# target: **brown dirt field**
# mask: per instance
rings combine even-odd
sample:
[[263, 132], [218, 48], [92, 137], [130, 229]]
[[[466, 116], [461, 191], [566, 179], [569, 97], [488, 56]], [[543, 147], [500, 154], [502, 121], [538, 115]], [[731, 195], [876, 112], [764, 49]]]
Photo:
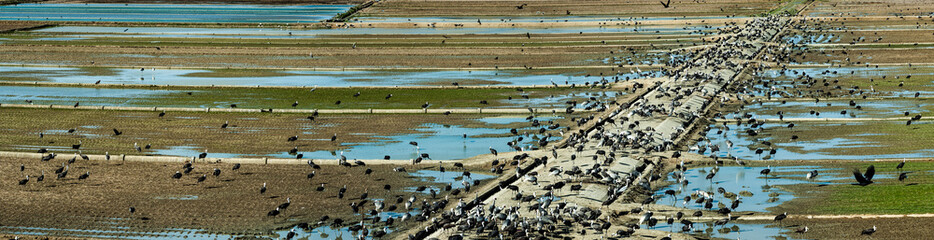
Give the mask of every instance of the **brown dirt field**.
[[[786, 227], [786, 233], [791, 237], [797, 238], [818, 239], [924, 239], [928, 238], [934, 234], [934, 228], [926, 227], [934, 224], [934, 218], [917, 218], [909, 217], [907, 218], [863, 219], [858, 218], [846, 219], [812, 219], [790, 218], [783, 220], [782, 225]], [[871, 228], [877, 226], [877, 232], [869, 236], [860, 234], [863, 229]], [[795, 233], [794, 230], [807, 225], [809, 231], [803, 234]]]
[[[29, 109], [3, 109], [0, 119], [0, 149], [17, 150], [13, 145], [56, 146], [70, 149], [71, 145], [82, 141], [82, 152], [100, 154], [107, 152], [113, 155], [122, 154], [146, 154], [151, 151], [136, 152], [132, 145], [137, 142], [141, 147], [151, 143], [154, 149], [163, 149], [173, 146], [192, 146], [198, 149], [206, 149], [210, 152], [252, 154], [270, 154], [286, 152], [297, 146], [300, 152], [324, 150], [338, 150], [342, 143], [374, 141], [376, 136], [385, 135], [415, 133], [418, 126], [424, 123], [438, 123], [476, 127], [488, 127], [484, 123], [470, 120], [478, 115], [402, 114], [368, 115], [359, 114], [324, 114], [317, 117], [313, 124], [303, 114], [207, 113], [189, 112], [170, 112], [163, 119], [159, 119], [156, 112]], [[37, 133], [48, 130], [58, 130], [63, 132], [45, 134], [44, 138], [39, 138]], [[300, 140], [293, 142], [286, 142], [287, 137], [298, 135]], [[113, 136], [112, 128], [118, 129], [124, 133], [119, 136]], [[227, 120], [230, 126], [225, 130], [219, 127]], [[336, 132], [339, 140], [333, 142], [329, 140]], [[60, 153], [62, 158], [71, 158], [71, 153]], [[69, 129], [76, 129], [75, 133], [65, 133]], [[558, 121], [563, 127], [567, 122]], [[502, 133], [508, 135], [508, 127]], [[91, 129], [87, 126], [101, 126]]]
[[38, 27], [42, 26], [47, 24], [41, 22], [21, 21], [0, 21], [0, 32], [12, 31], [20, 29], [26, 29]]
[[[776, 6], [776, 2], [759, 0], [753, 1], [721, 0], [695, 1], [688, 1], [676, 0], [671, 2], [670, 8], [665, 8], [656, 0], [639, 0], [620, 2], [610, 2], [598, 0], [568, 1], [551, 0], [517, 1], [488, 0], [484, 1], [450, 0], [432, 0], [428, 1], [414, 0], [392, 0], [378, 3], [369, 8], [364, 10], [360, 16], [392, 16], [396, 17], [417, 16], [565, 16], [569, 10], [571, 16], [590, 15], [639, 16], [687, 16], [710, 15], [749, 15], [764, 12]], [[524, 4], [528, 4], [521, 9], [516, 7]]]
[[[19, 45], [0, 45], [0, 57], [8, 62], [45, 64], [88, 65], [93, 61], [95, 66], [125, 66], [129, 65], [158, 66], [180, 66], [179, 60], [184, 59], [184, 67], [308, 67], [376, 66], [431, 67], [514, 67], [532, 66], [536, 67], [551, 66], [604, 66], [601, 60], [605, 58], [615, 56], [630, 47], [637, 52], [652, 51], [679, 47], [680, 44], [688, 46], [692, 43], [671, 43], [663, 46], [659, 44], [655, 46], [632, 46], [632, 44], [567, 47], [522, 47], [520, 43], [514, 43], [515, 46], [493, 47], [450, 46], [426, 47], [410, 47], [360, 46], [351, 49], [352, 42], [344, 47], [272, 47], [268, 48], [252, 47], [161, 47], [161, 51], [153, 47]], [[138, 54], [155, 56], [130, 57], [117, 54]], [[314, 57], [309, 57], [309, 53], [314, 53]]]
[[364, 0], [305, 0], [301, 1], [295, 0], [225, 0], [221, 1], [203, 0], [55, 0], [46, 2], [53, 3], [119, 3], [142, 4], [216, 4], [220, 3], [227, 4], [252, 4], [275, 5], [297, 5], [320, 4], [357, 4], [365, 2]]
[[[827, 50], [815, 49], [807, 50], [804, 57], [800, 56], [795, 56], [795, 60], [799, 62], [810, 62], [820, 64], [829, 64], [827, 63], [850, 65], [861, 65], [865, 66], [867, 62], [871, 64], [902, 63], [932, 63], [934, 60], [928, 57], [934, 54], [934, 49], [897, 48], [885, 49], [850, 49], [846, 50], [839, 49], [837, 50]], [[849, 58], [848, 63], [845, 58]]]
[[[349, 225], [360, 220], [360, 215], [354, 217], [348, 203], [360, 201], [359, 196], [366, 190], [371, 200], [363, 206], [362, 210], [374, 209], [373, 199], [392, 199], [386, 206], [392, 205], [397, 197], [408, 198], [412, 193], [401, 192], [402, 188], [430, 184], [421, 182], [405, 173], [394, 172], [391, 165], [356, 167], [322, 166], [314, 179], [308, 180], [305, 175], [315, 170], [305, 165], [244, 165], [237, 171], [231, 171], [232, 164], [195, 163], [193, 172], [177, 180], [170, 178], [173, 173], [182, 170], [182, 164], [127, 162], [79, 161], [70, 165], [68, 177], [58, 180], [53, 171], [65, 161], [57, 159], [47, 162], [0, 157], [0, 200], [5, 204], [0, 210], [2, 226], [49, 227], [68, 229], [92, 229], [124, 226], [135, 232], [162, 231], [167, 228], [205, 229], [211, 232], [252, 235], [266, 233], [271, 230], [305, 222], [314, 225], [322, 215], [346, 219]], [[277, 217], [268, 217], [266, 213], [285, 201], [290, 197], [293, 203]], [[347, 184], [347, 192], [344, 199], [337, 199], [337, 189]], [[27, 174], [32, 177], [26, 185], [17, 184]], [[209, 175], [204, 183], [197, 183], [196, 178], [203, 174]], [[214, 168], [223, 169], [218, 178], [210, 175]], [[39, 183], [34, 179], [45, 170], [45, 180]], [[268, 190], [265, 194], [259, 194], [259, 188], [266, 182]], [[373, 174], [361, 178], [366, 168], [373, 169]], [[76, 179], [85, 172], [90, 172], [90, 177], [84, 180]], [[325, 191], [319, 193], [313, 189], [325, 183]], [[191, 200], [172, 199], [187, 196], [197, 196]], [[392, 184], [392, 191], [383, 190], [385, 184]], [[128, 207], [136, 207], [137, 213], [129, 214]], [[20, 165], [26, 165], [26, 171], [20, 172]], [[411, 169], [419, 167], [406, 166]]]
[[852, 16], [907, 15], [926, 15], [934, 10], [934, 5], [931, 5], [929, 1], [919, 0], [880, 1], [869, 1], [863, 0], [859, 1], [841, 0], [828, 0], [824, 1], [815, 1], [813, 5], [802, 14], [804, 16]]

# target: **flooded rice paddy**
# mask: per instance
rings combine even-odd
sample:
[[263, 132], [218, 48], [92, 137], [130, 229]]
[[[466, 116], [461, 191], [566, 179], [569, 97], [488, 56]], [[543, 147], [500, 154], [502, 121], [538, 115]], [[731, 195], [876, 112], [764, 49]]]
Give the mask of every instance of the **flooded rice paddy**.
[[[307, 70], [277, 71], [272, 76], [254, 77], [204, 77], [199, 74], [212, 74], [211, 70], [166, 69], [138, 68], [132, 69], [110, 68], [94, 68], [94, 71], [106, 71], [107, 73], [96, 73], [88, 69], [61, 67], [30, 67], [0, 66], [0, 80], [13, 81], [38, 81], [64, 83], [94, 83], [99, 80], [104, 84], [130, 84], [196, 86], [225, 85], [254, 86], [291, 86], [354, 87], [428, 86], [449, 85], [453, 82], [464, 83], [461, 85], [520, 85], [525, 86], [536, 85], [569, 84], [582, 85], [589, 82], [599, 81], [606, 78], [598, 76], [582, 76], [574, 74], [528, 74], [531, 72], [506, 70], [493, 71], [489, 70], [475, 71], [396, 71], [390, 70], [364, 71], [360, 70], [342, 71], [311, 71]], [[639, 73], [624, 73], [619, 75], [619, 79], [637, 78]], [[479, 82], [483, 84], [470, 84]]]
[[[155, 107], [210, 108], [231, 108], [230, 103], [241, 103], [238, 108], [273, 108], [273, 106], [250, 103], [258, 97], [262, 97], [270, 101], [279, 101], [283, 103], [289, 103], [295, 99], [284, 97], [279, 98], [273, 95], [250, 95], [239, 97], [233, 97], [210, 99], [191, 98], [193, 99], [176, 98], [177, 96], [189, 92], [196, 94], [208, 94], [217, 93], [213, 90], [176, 90], [125, 88], [54, 87], [37, 86], [0, 86], [0, 104], [66, 105], [72, 105], [78, 102], [83, 106]], [[504, 99], [496, 102], [497, 106], [485, 107], [489, 108], [564, 108], [568, 107], [567, 101], [579, 101], [573, 107], [577, 109], [584, 109], [596, 106], [596, 102], [578, 100], [593, 98], [599, 101], [606, 101], [626, 93], [610, 91], [580, 91], [571, 93], [528, 98], [516, 97], [510, 100]], [[379, 108], [379, 102], [364, 102], [365, 107]], [[312, 104], [300, 108], [328, 108], [329, 106]], [[451, 107], [443, 106], [444, 109], [463, 108], [468, 107]]]
[[[836, 132], [820, 134], [823, 128], [833, 128], [834, 131], [868, 129], [861, 123], [804, 123], [798, 122], [794, 128], [804, 130], [797, 133], [789, 133], [786, 123], [765, 123], [757, 129], [762, 135], [750, 136], [747, 131], [751, 129], [733, 124], [726, 124], [730, 128], [725, 130], [723, 125], [710, 125], [711, 130], [706, 135], [710, 142], [708, 147], [719, 146], [719, 152], [705, 152], [705, 154], [714, 154], [720, 157], [728, 157], [733, 156], [741, 159], [802, 160], [821, 160], [825, 159], [844, 160], [869, 160], [883, 158], [919, 158], [929, 156], [934, 153], [932, 146], [924, 144], [915, 144], [910, 150], [894, 152], [879, 148], [892, 147], [890, 142], [880, 142], [888, 138], [874, 138], [878, 136], [895, 134], [879, 127], [901, 127], [906, 125], [902, 122], [883, 122], [868, 128], [872, 130], [857, 134], [847, 134], [843, 132]], [[792, 134], [808, 134], [806, 140], [801, 139], [793, 140], [789, 139]], [[922, 122], [913, 124], [917, 126], [929, 127], [931, 123]], [[886, 151], [864, 151], [868, 149], [884, 150]], [[772, 146], [765, 146], [762, 142], [769, 142]], [[909, 138], [899, 140], [896, 137], [893, 141], [903, 141]], [[761, 149], [763, 153], [757, 154], [757, 149]], [[708, 146], [703, 141], [699, 146]], [[770, 150], [775, 150], [775, 154], [769, 154]], [[733, 143], [731, 149], [727, 142]], [[806, 132], [815, 132], [810, 134]]]
[[[506, 143], [521, 139], [516, 146], [525, 149], [537, 149], [537, 141], [543, 136], [535, 135], [503, 136], [509, 129], [492, 127], [484, 128], [473, 128], [461, 126], [431, 123], [422, 125], [415, 129], [417, 133], [407, 134], [374, 136], [377, 140], [368, 142], [342, 143], [341, 150], [327, 151], [300, 152], [293, 154], [286, 152], [263, 154], [209, 153], [210, 157], [224, 158], [253, 157], [296, 158], [297, 154], [302, 154], [304, 159], [338, 159], [342, 154], [349, 159], [383, 159], [388, 156], [393, 160], [407, 161], [417, 158], [423, 154], [428, 154], [430, 159], [441, 160], [453, 160], [469, 158], [477, 155], [489, 153], [489, 148], [494, 148], [503, 153], [516, 151]], [[191, 146], [172, 146], [167, 148], [153, 150], [152, 154], [157, 155], [195, 157], [203, 152], [202, 148]], [[561, 136], [552, 136], [550, 140], [559, 140]], [[412, 141], [418, 142], [418, 147], [411, 145]], [[331, 139], [317, 139], [324, 143]], [[504, 121], [497, 118], [495, 122]], [[66, 151], [69, 149], [60, 149]]]
[[352, 5], [310, 5], [288, 6], [250, 5], [215, 5], [193, 4], [44, 4], [21, 4], [0, 6], [0, 20], [35, 21], [70, 21], [99, 22], [190, 22], [245, 23], [302, 23], [317, 22], [328, 19], [349, 9]]
[[729, 119], [742, 116], [748, 113], [747, 117], [759, 119], [779, 119], [779, 111], [786, 121], [793, 121], [797, 118], [881, 118], [906, 117], [905, 112], [909, 112], [910, 118], [919, 114], [923, 116], [929, 115], [934, 104], [934, 100], [928, 99], [887, 99], [881, 100], [876, 99], [854, 100], [854, 105], [850, 106], [849, 101], [792, 101], [783, 103], [778, 101], [747, 105], [741, 110], [740, 114], [731, 113], [724, 116]]
[[681, 27], [664, 27], [660, 26], [646, 27], [637, 26], [579, 27], [531, 28], [512, 27], [508, 28], [330, 28], [313, 29], [287, 28], [201, 28], [179, 27], [109, 27], [87, 26], [58, 26], [31, 31], [37, 33], [46, 33], [67, 34], [64, 36], [81, 37], [124, 37], [197, 38], [313, 38], [330, 35], [428, 35], [487, 34], [545, 34], [612, 33], [657, 34], [702, 34], [711, 29], [703, 26]]
[[[657, 204], [669, 205], [673, 204], [679, 207], [700, 210], [704, 209], [704, 203], [689, 202], [685, 206], [682, 199], [685, 195], [700, 191], [717, 193], [719, 186], [729, 192], [738, 194], [745, 191], [753, 195], [739, 195], [738, 199], [742, 202], [734, 211], [744, 211], [767, 212], [768, 208], [777, 206], [794, 198], [792, 194], [781, 189], [781, 185], [788, 185], [806, 183], [829, 184], [827, 176], [820, 176], [812, 181], [803, 180], [803, 176], [813, 170], [827, 171], [817, 166], [773, 166], [772, 175], [768, 178], [759, 173], [764, 167], [720, 167], [715, 176], [709, 180], [705, 179], [712, 167], [690, 169], [683, 174], [687, 181], [686, 185], [675, 183], [657, 191], [655, 195], [665, 196], [659, 200]], [[729, 207], [732, 201], [716, 193], [713, 202], [715, 210], [719, 202]], [[663, 194], [667, 190], [674, 190], [680, 193], [675, 198]], [[791, 174], [798, 178], [789, 178], [783, 177], [779, 174]], [[668, 180], [672, 182], [677, 180], [669, 173]]]

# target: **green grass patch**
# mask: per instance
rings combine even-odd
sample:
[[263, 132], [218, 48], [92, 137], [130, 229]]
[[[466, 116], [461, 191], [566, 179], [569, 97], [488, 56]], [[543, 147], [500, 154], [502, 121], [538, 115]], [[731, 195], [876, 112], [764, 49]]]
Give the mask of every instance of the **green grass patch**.
[[[815, 184], [800, 184], [787, 187], [799, 197], [771, 210], [775, 212], [786, 211], [790, 213], [801, 214], [911, 214], [934, 213], [934, 205], [930, 204], [930, 197], [934, 192], [934, 177], [929, 171], [934, 168], [934, 162], [908, 162], [902, 170], [910, 172], [907, 180], [900, 182], [893, 178], [879, 179], [880, 174], [891, 177], [896, 176], [900, 172], [895, 168], [899, 162], [866, 162], [864, 163], [839, 163], [823, 165], [828, 168], [840, 168], [832, 172], [823, 172], [824, 175], [838, 173], [848, 178], [834, 182], [843, 183], [824, 186], [819, 186]], [[870, 165], [874, 165], [876, 170], [875, 183], [867, 186], [850, 185], [855, 182], [850, 172], [855, 168], [864, 171]]]

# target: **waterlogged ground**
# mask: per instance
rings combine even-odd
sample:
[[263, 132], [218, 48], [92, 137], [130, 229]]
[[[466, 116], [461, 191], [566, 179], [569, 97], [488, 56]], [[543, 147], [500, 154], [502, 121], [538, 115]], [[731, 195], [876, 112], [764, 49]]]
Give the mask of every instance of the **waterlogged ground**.
[[[70, 83], [94, 83], [99, 80], [104, 84], [180, 85], [178, 86], [193, 85], [203, 86], [220, 85], [256, 86], [314, 86], [331, 87], [404, 86], [450, 86], [454, 83], [465, 85], [533, 85], [572, 84], [581, 85], [606, 78], [598, 76], [581, 76], [574, 74], [530, 74], [526, 72], [505, 70], [499, 71], [396, 71], [389, 70], [369, 71], [313, 71], [303, 70], [281, 71], [255, 71], [245, 70], [234, 72], [203, 70], [194, 70], [139, 68], [132, 69], [118, 68], [69, 68], [47, 67], [25, 67], [5, 66], [0, 68], [0, 80], [15, 81], [36, 81]], [[638, 73], [621, 73], [618, 77], [622, 79], [638, 77]]]
[[303, 23], [316, 22], [330, 18], [349, 9], [352, 5], [311, 5], [289, 6], [239, 5], [168, 4], [167, 4], [44, 4], [21, 4], [0, 6], [0, 20], [64, 21], [107, 22], [173, 22], [190, 23], [194, 22], [243, 23], [263, 22], [268, 23]]
[[[747, 105], [738, 113], [731, 113], [724, 115], [728, 120], [737, 117], [742, 117], [748, 113], [747, 117], [759, 119], [778, 119], [780, 111], [786, 120], [792, 122], [797, 118], [876, 118], [913, 117], [918, 115], [929, 116], [934, 106], [934, 99], [925, 98], [921, 99], [881, 99], [853, 100], [852, 107], [848, 100], [827, 100], [818, 102], [805, 100], [797, 101], [787, 101], [783, 103], [779, 101], [766, 102]], [[905, 115], [906, 111], [910, 114]]]
[[[113, 88], [22, 86], [9, 85], [0, 87], [0, 103], [8, 104], [61, 105], [72, 105], [79, 102], [81, 106], [165, 107], [206, 108], [235, 108], [262, 109], [418, 109], [428, 101], [431, 109], [472, 108], [560, 108], [573, 107], [579, 109], [584, 109], [626, 93], [611, 91], [595, 91], [588, 88], [534, 89], [524, 89], [520, 92], [514, 89], [409, 89], [375, 88], [360, 89], [322, 88], [311, 92], [309, 88], [281, 89], [253, 88]], [[393, 94], [392, 99], [384, 99], [389, 94]], [[290, 106], [296, 102], [300, 102], [296, 107]]]
[[[902, 122], [885, 121], [887, 122], [849, 122], [845, 123], [797, 122], [793, 128], [788, 128], [788, 123], [767, 123], [756, 129], [749, 129], [748, 125], [740, 126], [730, 123], [725, 126], [720, 124], [711, 125], [711, 130], [705, 135], [710, 141], [709, 146], [718, 145], [721, 151], [707, 154], [715, 154], [721, 157], [735, 156], [744, 159], [801, 160], [829, 159], [852, 160], [868, 160], [880, 158], [919, 158], [928, 156], [934, 152], [934, 146], [918, 140], [930, 134], [930, 122], [916, 122], [909, 126]], [[747, 130], [760, 131], [756, 136], [751, 136]], [[756, 154], [756, 149], [763, 149], [763, 154]], [[727, 141], [732, 142], [732, 148], [728, 147]], [[772, 149], [776, 150], [775, 154], [768, 154]], [[706, 141], [697, 145], [707, 146]], [[792, 136], [798, 136], [793, 141]], [[770, 146], [763, 142], [770, 142]]]
[[[81, 144], [80, 151], [90, 154], [103, 154], [166, 155], [192, 157], [207, 151], [210, 157], [269, 157], [296, 158], [297, 153], [304, 154], [304, 158], [335, 159], [343, 152], [348, 159], [383, 159], [386, 155], [395, 160], [406, 161], [426, 152], [433, 159], [461, 159], [488, 153], [491, 146], [502, 152], [515, 151], [507, 143], [515, 141], [515, 148], [533, 149], [538, 147], [538, 140], [551, 133], [550, 141], [561, 139], [560, 131], [568, 121], [561, 116], [539, 116], [540, 126], [535, 127], [523, 116], [510, 116], [517, 121], [504, 124], [490, 124], [477, 120], [488, 116], [382, 114], [374, 116], [351, 114], [323, 114], [310, 121], [306, 115], [284, 114], [168, 112], [165, 117], [158, 117], [156, 112], [107, 111], [91, 110], [5, 109], [0, 134], [5, 136], [0, 143], [0, 149], [33, 152], [43, 148], [67, 157], [77, 151], [71, 145]], [[556, 124], [562, 126], [542, 133], [538, 129]], [[48, 118], [66, 113], [70, 115], [66, 118]], [[286, 141], [291, 136], [299, 136], [295, 142]], [[121, 135], [114, 135], [113, 129], [121, 130]], [[418, 142], [419, 150], [408, 143]], [[520, 135], [509, 133], [514, 127]], [[23, 121], [37, 116], [39, 120]], [[135, 150], [134, 144], [142, 148], [139, 152]], [[227, 128], [221, 128], [225, 122], [230, 124]], [[293, 149], [297, 149], [296, 154], [288, 154]], [[333, 134], [338, 134], [338, 138], [332, 141]]]
[[659, 34], [693, 34], [702, 35], [721, 26], [650, 26], [646, 27], [638, 26], [614, 26], [600, 27], [564, 27], [524, 28], [516, 27], [494, 28], [344, 28], [324, 28], [318, 29], [296, 28], [199, 28], [177, 27], [110, 27], [88, 26], [63, 26], [40, 29], [32, 31], [39, 33], [49, 33], [68, 34], [68, 36], [93, 37], [123, 37], [204, 38], [313, 38], [325, 35], [425, 35], [448, 34], [456, 35], [465, 34], [536, 34], [631, 33], [637, 33], [654, 35]]
[[[700, 191], [715, 193], [716, 196], [713, 201], [714, 209], [720, 209], [716, 206], [721, 203], [729, 207], [733, 200], [725, 198], [717, 193], [720, 187], [731, 193], [738, 194], [745, 191], [751, 194], [741, 194], [736, 198], [742, 202], [734, 211], [745, 211], [766, 212], [768, 208], [774, 207], [794, 198], [792, 194], [783, 188], [784, 186], [803, 183], [820, 183], [827, 180], [819, 179], [812, 181], [807, 181], [800, 178], [785, 178], [780, 176], [786, 174], [804, 176], [807, 172], [821, 168], [814, 166], [776, 166], [771, 168], [773, 174], [767, 178], [759, 173], [763, 167], [740, 167], [719, 167], [713, 179], [705, 179], [713, 167], [697, 168], [691, 169], [685, 172], [684, 176], [687, 181], [687, 185], [676, 183], [656, 191], [656, 195], [663, 196], [657, 203], [664, 205], [669, 205], [673, 204], [678, 207], [685, 207], [690, 209], [703, 210], [705, 204], [690, 202], [686, 205], [682, 202], [684, 196]], [[663, 193], [668, 190], [675, 190], [678, 194], [673, 198]], [[674, 182], [675, 178], [669, 173], [668, 180]]]

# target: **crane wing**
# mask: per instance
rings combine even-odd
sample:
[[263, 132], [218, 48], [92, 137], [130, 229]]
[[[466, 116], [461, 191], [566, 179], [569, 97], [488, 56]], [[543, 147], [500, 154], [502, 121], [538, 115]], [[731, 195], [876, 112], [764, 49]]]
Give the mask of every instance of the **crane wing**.
[[859, 184], [864, 184], [868, 182], [859, 171], [858, 169], [854, 169], [853, 172], [853, 174], [857, 182], [861, 183]]
[[875, 171], [874, 166], [872, 165], [870, 165], [867, 169], [865, 174], [864, 175], [866, 179], [866, 180], [871, 181], [874, 175]]

